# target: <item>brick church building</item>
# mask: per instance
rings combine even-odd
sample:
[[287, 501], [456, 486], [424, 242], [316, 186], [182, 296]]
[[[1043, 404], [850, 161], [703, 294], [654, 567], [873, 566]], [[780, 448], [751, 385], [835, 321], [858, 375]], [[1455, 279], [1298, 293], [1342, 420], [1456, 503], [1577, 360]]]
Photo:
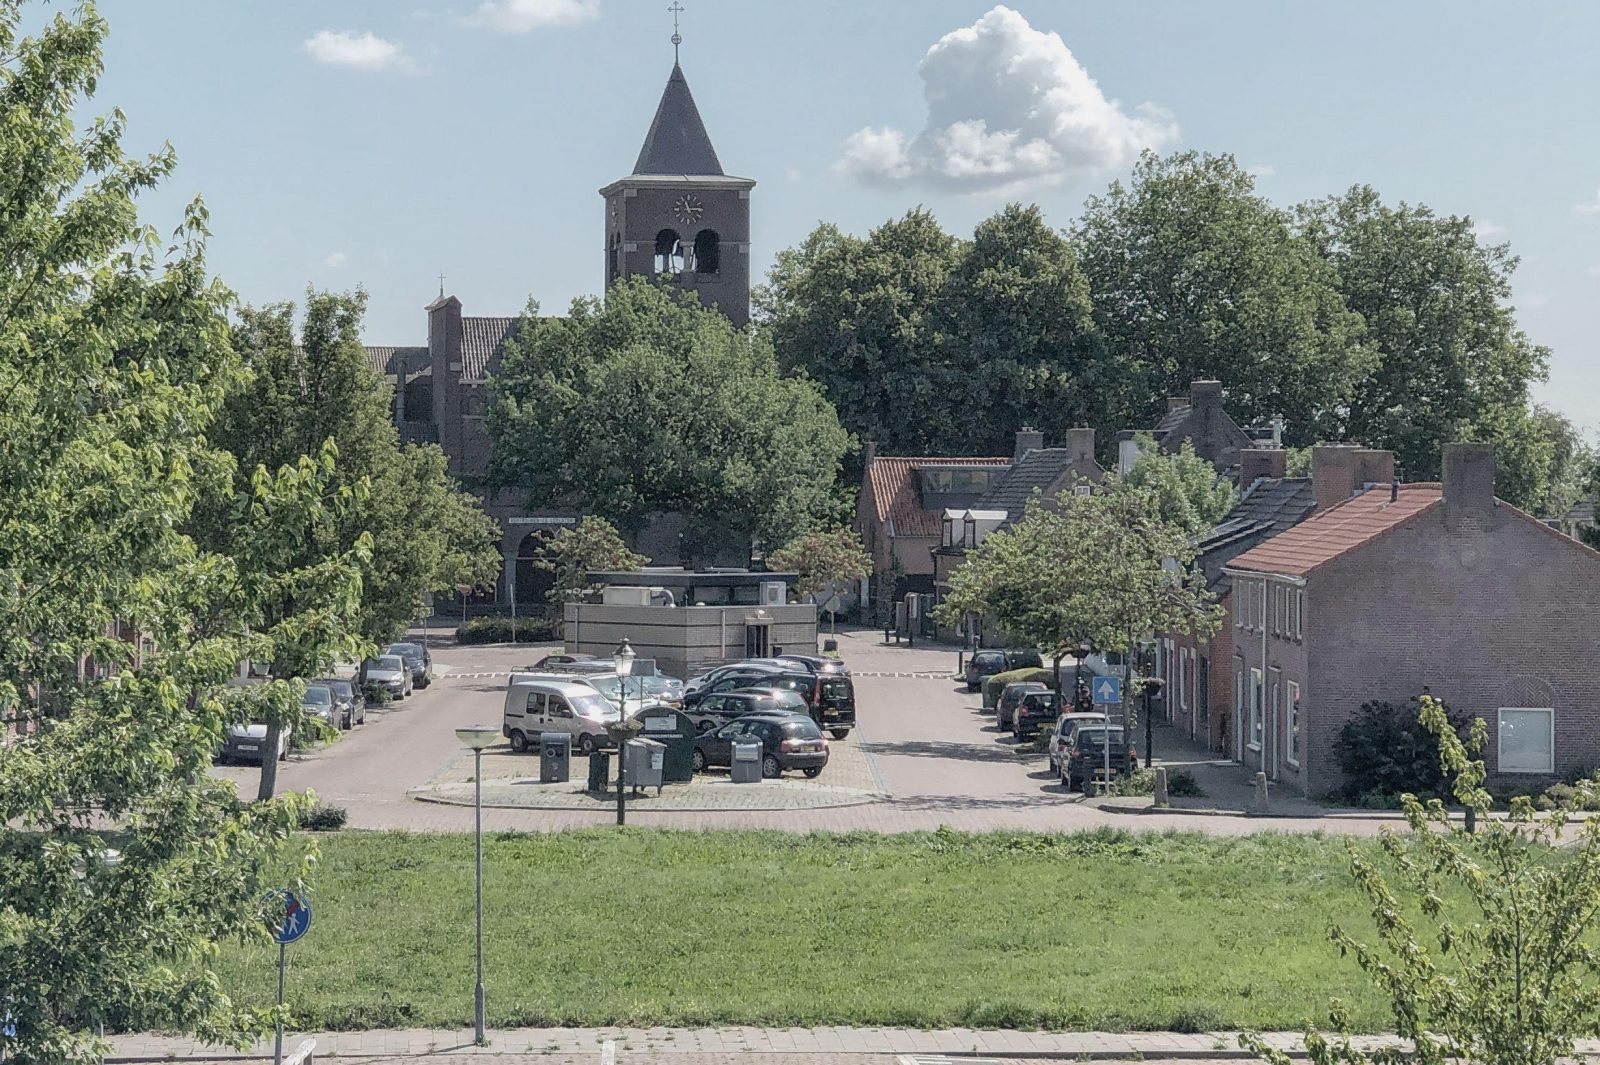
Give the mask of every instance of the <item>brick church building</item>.
[[[756, 181], [724, 173], [681, 67], [675, 63], [632, 172], [598, 190], [604, 199], [604, 276], [607, 287], [628, 277], [667, 275], [662, 281], [696, 294], [704, 305], [718, 308], [741, 328], [749, 321], [750, 265], [750, 195]], [[485, 425], [488, 387], [519, 324], [518, 316], [465, 316], [461, 300], [442, 291], [425, 309], [428, 321], [426, 343], [412, 346], [368, 346], [369, 364], [392, 385], [394, 418], [404, 440], [438, 444], [447, 456], [450, 471], [483, 499], [486, 511], [502, 527], [502, 574], [492, 598], [495, 603], [543, 605], [549, 577], [533, 565], [545, 536], [576, 524], [582, 515], [569, 510], [528, 508], [521, 492], [487, 489], [491, 444]], [[668, 520], [647, 530], [636, 547], [660, 564], [677, 564], [677, 528]]]

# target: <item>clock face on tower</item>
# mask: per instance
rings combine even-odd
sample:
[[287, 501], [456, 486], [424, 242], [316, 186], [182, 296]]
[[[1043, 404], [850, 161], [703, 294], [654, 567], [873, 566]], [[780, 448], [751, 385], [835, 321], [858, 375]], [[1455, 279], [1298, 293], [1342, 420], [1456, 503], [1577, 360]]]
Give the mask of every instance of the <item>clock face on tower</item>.
[[692, 195], [685, 194], [678, 199], [674, 205], [674, 215], [679, 223], [687, 225], [698, 221], [704, 213], [704, 208], [700, 200]]

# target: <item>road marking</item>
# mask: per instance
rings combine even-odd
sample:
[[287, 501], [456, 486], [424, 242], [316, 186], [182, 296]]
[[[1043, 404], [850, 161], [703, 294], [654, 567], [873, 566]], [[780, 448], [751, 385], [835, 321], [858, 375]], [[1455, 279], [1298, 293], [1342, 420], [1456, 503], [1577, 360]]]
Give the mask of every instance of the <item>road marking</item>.
[[602, 1044], [600, 1058], [601, 1065], [616, 1065], [616, 1044], [614, 1040], [606, 1039]]

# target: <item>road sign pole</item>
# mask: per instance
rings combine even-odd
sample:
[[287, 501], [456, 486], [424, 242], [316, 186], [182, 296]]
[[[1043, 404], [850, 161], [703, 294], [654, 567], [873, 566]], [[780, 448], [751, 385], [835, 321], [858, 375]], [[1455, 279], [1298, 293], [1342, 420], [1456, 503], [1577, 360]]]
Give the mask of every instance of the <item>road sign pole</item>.
[[283, 1027], [281, 1017], [281, 1012], [285, 1003], [286, 942], [279, 942], [280, 951], [278, 975], [277, 1000], [280, 1016], [276, 1024], [274, 1052], [274, 1065], [282, 1065], [283, 1053]]

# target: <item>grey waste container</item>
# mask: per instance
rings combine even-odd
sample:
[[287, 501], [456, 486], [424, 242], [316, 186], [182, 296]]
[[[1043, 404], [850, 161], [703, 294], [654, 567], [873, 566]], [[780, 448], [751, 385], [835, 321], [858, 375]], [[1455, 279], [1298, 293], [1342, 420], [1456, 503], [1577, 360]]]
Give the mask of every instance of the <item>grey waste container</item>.
[[736, 742], [732, 744], [731, 771], [731, 779], [733, 783], [745, 783], [760, 782], [762, 778], [761, 764], [762, 760], [762, 744], [757, 742]]
[[570, 736], [564, 733], [542, 732], [540, 736], [540, 782], [545, 784], [569, 782], [570, 777]]
[[627, 742], [623, 756], [625, 780], [632, 788], [655, 787], [659, 793], [663, 785], [666, 747], [663, 743], [649, 739], [637, 738]]

